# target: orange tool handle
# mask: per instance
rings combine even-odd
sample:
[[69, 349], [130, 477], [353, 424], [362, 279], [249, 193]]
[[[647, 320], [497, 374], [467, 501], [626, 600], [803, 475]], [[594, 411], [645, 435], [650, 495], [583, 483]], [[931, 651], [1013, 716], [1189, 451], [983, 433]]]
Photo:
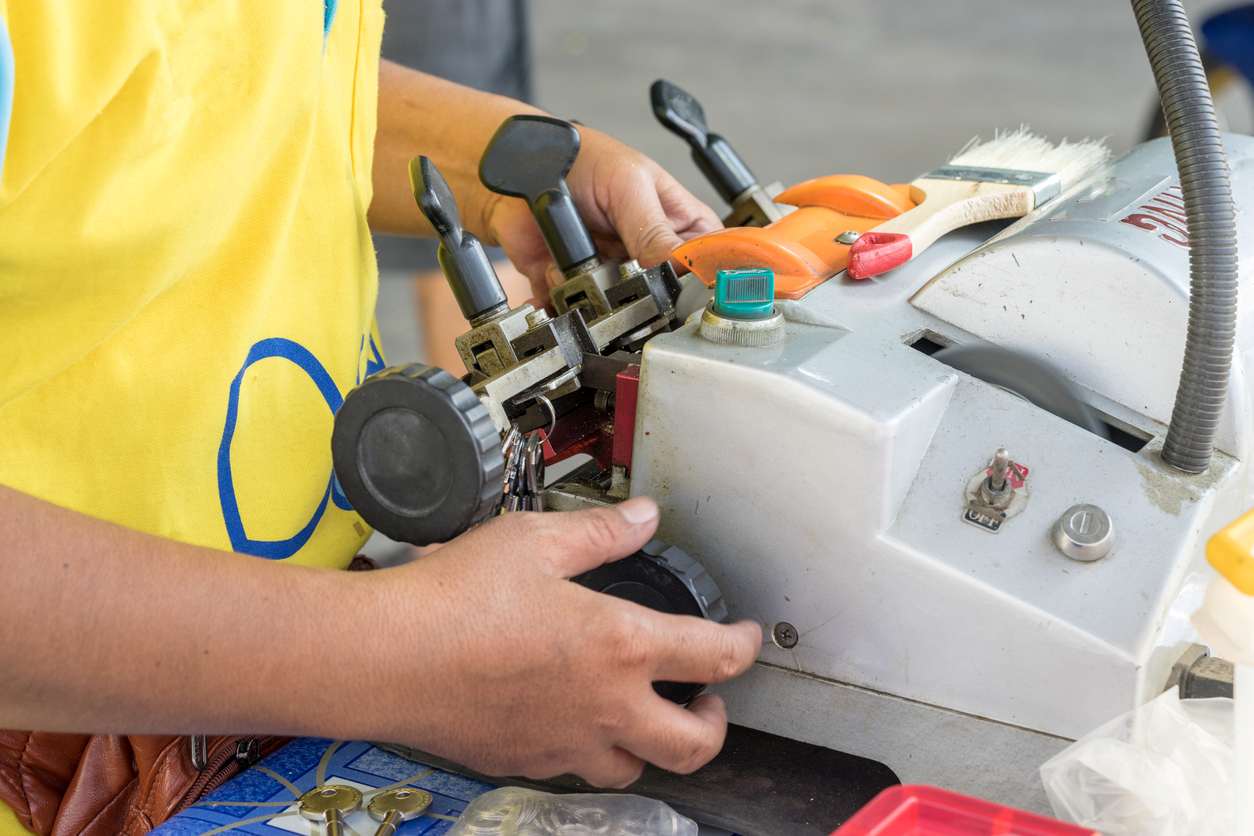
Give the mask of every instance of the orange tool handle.
[[793, 212], [765, 227], [739, 227], [720, 230], [688, 241], [675, 250], [673, 258], [696, 274], [705, 284], [712, 286], [720, 270], [758, 268], [774, 270], [776, 297], [796, 299], [847, 267], [850, 246], [837, 240], [846, 231], [861, 233], [914, 207], [908, 185], [889, 185], [861, 175], [833, 175], [799, 183], [778, 195], [777, 202], [799, 207]]

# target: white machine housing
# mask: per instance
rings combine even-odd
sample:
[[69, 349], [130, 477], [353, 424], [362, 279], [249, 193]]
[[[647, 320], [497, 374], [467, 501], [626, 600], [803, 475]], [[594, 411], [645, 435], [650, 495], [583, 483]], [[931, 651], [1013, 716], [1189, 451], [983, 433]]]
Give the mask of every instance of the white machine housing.
[[[1189, 254], [1163, 212], [1157, 196], [1179, 186], [1166, 140], [1141, 145], [1099, 176], [1004, 229], [985, 226], [952, 234], [902, 268], [863, 283], [838, 275], [798, 301], [777, 303], [786, 318], [786, 339], [770, 347], [719, 346], [700, 336], [696, 319], [646, 344], [631, 473], [632, 493], [654, 496], [662, 507], [662, 537], [690, 552], [720, 584], [733, 617], [794, 625], [800, 641], [789, 650], [769, 643], [751, 674], [724, 690], [735, 723], [879, 760], [905, 781], [933, 783], [1016, 805], [1045, 809], [1036, 767], [1069, 742], [1160, 692], [1183, 646], [1163, 632], [1186, 577], [1201, 569], [1206, 536], [1250, 507], [1252, 295], [1241, 293], [1240, 331], [1224, 421], [1211, 471], [1194, 477], [1165, 466], [1159, 454], [1174, 400], [1186, 332]], [[1135, 453], [915, 350], [929, 344], [994, 343], [1045, 358], [1073, 380], [1109, 424], [1148, 442]], [[994, 534], [962, 521], [964, 487], [1003, 445], [1029, 470], [1027, 507]], [[1064, 510], [1078, 503], [1097, 504], [1112, 517], [1117, 539], [1111, 555], [1092, 564], [1069, 560], [1051, 543], [1050, 531]], [[1254, 252], [1254, 138], [1228, 136], [1242, 253]], [[1242, 263], [1243, 292], [1253, 271]]]

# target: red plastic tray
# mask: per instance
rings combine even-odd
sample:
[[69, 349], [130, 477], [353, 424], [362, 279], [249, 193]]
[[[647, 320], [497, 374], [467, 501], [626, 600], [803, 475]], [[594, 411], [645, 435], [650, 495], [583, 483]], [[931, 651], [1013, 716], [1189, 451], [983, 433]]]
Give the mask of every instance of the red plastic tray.
[[1101, 836], [1096, 831], [930, 786], [900, 785], [883, 791], [831, 836]]

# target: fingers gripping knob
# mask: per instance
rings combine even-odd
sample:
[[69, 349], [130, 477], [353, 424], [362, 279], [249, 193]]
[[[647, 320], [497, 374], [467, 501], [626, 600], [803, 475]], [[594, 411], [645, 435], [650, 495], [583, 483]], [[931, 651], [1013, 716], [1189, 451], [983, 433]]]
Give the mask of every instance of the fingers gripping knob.
[[[709, 619], [720, 623], [728, 620], [728, 614], [721, 590], [702, 566], [679, 548], [654, 539], [630, 557], [609, 563], [575, 577], [573, 581], [587, 588], [629, 601], [660, 612]], [[705, 685], [694, 683], [658, 682], [654, 686], [658, 694], [677, 703], [687, 704], [700, 694]]]
[[597, 256], [597, 250], [575, 206], [565, 179], [576, 159], [580, 148], [579, 130], [567, 122], [547, 116], [519, 115], [506, 120], [492, 137], [480, 163], [479, 176], [485, 187], [496, 193], [526, 200], [559, 267], [565, 272]]
[[441, 241], [438, 253], [439, 262], [465, 318], [473, 323], [483, 318], [508, 309], [507, 297], [493, 266], [478, 238], [463, 228], [455, 200], [446, 181], [429, 158], [422, 156], [410, 161], [411, 186], [419, 209], [431, 224]]
[[349, 394], [335, 417], [332, 439], [334, 471], [350, 503], [366, 522], [393, 539], [420, 545], [448, 541], [489, 516], [500, 500], [505, 466], [499, 436], [487, 410], [469, 387], [443, 370], [419, 364], [389, 368], [369, 378]]

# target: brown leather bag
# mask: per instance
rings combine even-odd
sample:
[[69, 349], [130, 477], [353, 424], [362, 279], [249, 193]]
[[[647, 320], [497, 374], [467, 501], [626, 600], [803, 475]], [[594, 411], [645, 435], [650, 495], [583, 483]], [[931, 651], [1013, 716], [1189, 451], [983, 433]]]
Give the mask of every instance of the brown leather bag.
[[9, 805], [27, 828], [41, 836], [137, 836], [148, 832], [185, 807], [193, 803], [281, 744], [283, 739], [227, 736], [205, 738], [205, 768], [194, 768], [188, 738], [165, 736], [104, 736], [0, 731], [0, 800]]
[[[226, 736], [203, 738], [203, 768], [192, 763], [192, 748], [189, 737], [144, 735], [117, 736], [0, 731], [0, 801], [8, 805], [26, 827], [39, 836], [138, 836], [146, 833], [287, 742], [282, 737]], [[372, 560], [359, 554], [348, 566], [348, 571], [368, 571], [376, 568]]]

